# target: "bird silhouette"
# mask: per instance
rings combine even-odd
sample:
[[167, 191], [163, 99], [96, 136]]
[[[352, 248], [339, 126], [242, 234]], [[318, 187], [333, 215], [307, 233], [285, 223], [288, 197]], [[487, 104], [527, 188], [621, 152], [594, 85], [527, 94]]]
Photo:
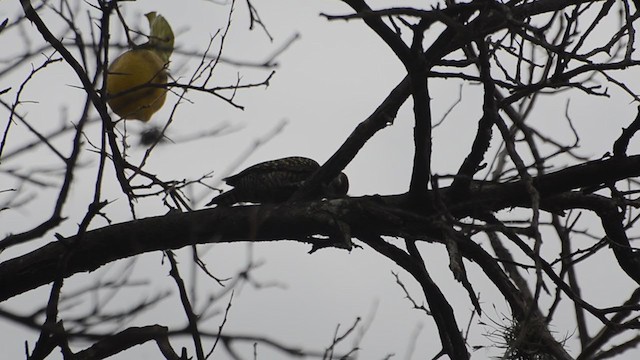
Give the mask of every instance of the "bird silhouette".
[[[279, 203], [287, 201], [296, 191], [320, 166], [315, 160], [309, 158], [294, 156], [263, 162], [252, 166], [223, 180], [234, 188], [212, 199], [206, 206], [215, 205], [229, 206], [238, 203], [246, 202], [255, 203]], [[349, 186], [347, 174], [341, 173], [324, 186], [311, 198], [315, 199], [344, 197], [347, 193]]]

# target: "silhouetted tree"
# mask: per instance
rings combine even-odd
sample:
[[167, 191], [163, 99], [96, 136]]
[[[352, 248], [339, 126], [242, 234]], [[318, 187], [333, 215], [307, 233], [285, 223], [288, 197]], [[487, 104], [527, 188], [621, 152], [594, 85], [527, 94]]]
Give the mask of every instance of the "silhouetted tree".
[[[455, 314], [469, 310], [454, 307], [428, 272], [424, 254], [433, 246], [445, 245], [454, 278], [462, 284], [477, 315], [486, 310], [466, 270], [470, 262], [477, 264], [511, 309], [506, 323], [496, 323], [496, 345], [503, 346], [505, 359], [599, 359], [613, 357], [637, 346], [639, 288], [629, 290], [617, 307], [599, 308], [582, 290], [588, 283], [577, 265], [603, 253], [612, 253], [618, 263], [602, 264], [640, 284], [640, 256], [631, 243], [640, 203], [637, 198], [640, 155], [632, 152], [631, 140], [640, 127], [640, 111], [611, 143], [607, 153], [593, 158], [581, 156], [577, 149], [588, 126], [574, 124], [611, 119], [572, 119], [567, 115], [535, 112], [545, 96], [577, 91], [591, 98], [615, 96], [628, 103], [639, 101], [632, 75], [637, 64], [635, 26], [640, 15], [636, 2], [605, 0], [475, 0], [463, 3], [450, 0], [432, 2], [422, 8], [393, 7], [374, 10], [363, 0], [343, 0], [353, 10], [345, 15], [322, 15], [329, 19], [365, 23], [403, 64], [406, 74], [372, 113], [361, 121], [336, 152], [283, 203], [217, 207], [196, 210], [184, 190], [206, 186], [207, 174], [196, 180], [162, 179], [146, 170], [148, 156], [171, 129], [174, 113], [163, 128], [146, 138], [147, 154], [138, 162], [127, 156], [127, 127], [108, 111], [102, 81], [112, 51], [129, 46], [114, 40], [114, 23], [124, 30], [130, 42], [144, 35], [125, 22], [126, 2], [97, 0], [87, 3], [22, 0], [23, 15], [4, 22], [0, 37], [23, 34], [23, 49], [9, 49], [12, 57], [0, 71], [5, 80], [24, 62], [38, 63], [22, 80], [5, 81], [2, 98], [5, 122], [0, 152], [3, 163], [38, 150], [52, 163], [62, 163], [55, 187], [41, 178], [53, 169], [36, 164], [18, 164], [2, 170], [3, 179], [13, 179], [16, 186], [1, 185], [3, 212], [20, 211], [35, 186], [43, 186], [35, 194], [57, 192], [53, 214], [32, 228], [1, 239], [0, 302], [49, 283], [50, 295], [37, 312], [27, 316], [3, 307], [1, 317], [26, 324], [41, 335], [26, 357], [42, 360], [58, 347], [66, 359], [102, 358], [153, 339], [166, 359], [206, 358], [204, 340], [224, 344], [234, 358], [233, 341], [265, 342], [291, 355], [315, 353], [287, 347], [268, 338], [245, 338], [199, 328], [199, 320], [209, 305], [194, 309], [173, 250], [193, 247], [193, 262], [210, 274], [197, 255], [198, 244], [292, 240], [312, 245], [310, 249], [363, 247], [394, 262], [420, 285], [443, 348], [421, 357], [469, 358], [471, 350]], [[136, 284], [124, 274], [119, 282], [99, 281], [72, 295], [60, 296], [65, 278], [158, 249], [166, 254], [188, 325], [180, 330], [154, 324], [112, 332], [95, 329], [97, 319], [115, 324], [149, 310], [168, 294], [145, 300], [118, 314], [91, 313], [80, 319], [61, 319], [58, 310], [73, 305], [73, 298], [101, 289], [128, 291]], [[413, 167], [406, 193], [317, 200], [318, 188], [336, 178], [371, 138], [393, 124], [400, 107], [410, 99], [413, 109]], [[465, 119], [465, 126], [476, 130], [472, 143], [450, 141], [450, 148], [465, 148], [467, 155], [453, 174], [443, 174], [434, 165], [433, 127], [438, 125], [431, 112], [434, 87], [444, 81], [481, 88], [482, 102], [475, 118]], [[20, 109], [28, 100], [23, 91], [40, 72], [47, 72], [54, 63], [71, 68], [85, 95], [80, 114], [54, 130]], [[235, 106], [234, 93], [269, 83], [272, 60], [255, 65], [266, 70], [263, 80], [215, 85], [209, 75], [220, 62], [226, 29], [215, 35], [205, 52], [186, 54], [202, 60], [190, 77], [169, 81], [168, 88], [182, 100], [187, 91], [201, 91]], [[96, 179], [93, 191], [85, 194], [86, 213], [71, 219], [79, 224], [75, 236], [50, 236], [64, 221], [70, 192], [81, 168], [90, 166]], [[119, 182], [122, 197], [129, 201], [130, 221], [96, 228], [95, 218], [111, 218], [101, 187], [113, 176]], [[572, 304], [579, 349], [568, 350], [550, 326], [560, 302]], [[149, 197], [161, 197], [169, 213], [145, 218], [136, 201]], [[171, 345], [171, 335], [187, 334], [193, 338], [193, 348], [178, 355]], [[253, 26], [268, 32], [252, 2], [243, 4]], [[4, 254], [40, 239], [50, 241], [27, 252]], [[98, 164], [82, 164], [82, 153], [98, 153]], [[79, 339], [92, 342], [81, 351], [72, 350], [69, 343]], [[256, 266], [250, 261], [236, 279], [247, 279]], [[21, 142], [16, 126], [38, 140]], [[556, 136], [557, 126], [564, 126], [574, 137]], [[61, 21], [66, 27], [54, 35], [51, 25]], [[559, 252], [542, 251], [543, 244], [556, 244]], [[331, 348], [317, 357], [339, 358]], [[88, 127], [99, 128], [99, 136], [86, 135]], [[62, 134], [73, 142], [62, 144], [56, 141]], [[599, 219], [585, 228], [583, 218]], [[466, 100], [455, 106], [476, 106]], [[4, 145], [14, 137], [12, 150]], [[235, 279], [222, 290], [231, 291]], [[89, 22], [79, 21], [87, 11]], [[623, 342], [611, 341], [621, 335]]]

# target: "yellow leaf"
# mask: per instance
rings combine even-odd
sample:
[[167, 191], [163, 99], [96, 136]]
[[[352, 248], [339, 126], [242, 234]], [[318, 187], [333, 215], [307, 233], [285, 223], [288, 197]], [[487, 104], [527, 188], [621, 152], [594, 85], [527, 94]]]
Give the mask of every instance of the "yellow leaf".
[[148, 46], [151, 49], [157, 52], [160, 57], [166, 62], [168, 62], [174, 48], [174, 34], [171, 27], [168, 22], [163, 16], [158, 14], [155, 12], [150, 12], [145, 15], [149, 22], [150, 32]]

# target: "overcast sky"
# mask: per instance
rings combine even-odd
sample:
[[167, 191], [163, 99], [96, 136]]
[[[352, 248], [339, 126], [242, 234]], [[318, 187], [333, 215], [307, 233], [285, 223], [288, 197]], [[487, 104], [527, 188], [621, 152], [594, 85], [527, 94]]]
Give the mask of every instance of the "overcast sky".
[[[278, 59], [277, 73], [268, 87], [239, 92], [235, 101], [246, 108], [242, 112], [215, 98], [190, 91], [178, 109], [167, 136], [178, 139], [226, 124], [236, 130], [225, 135], [163, 145], [155, 149], [147, 168], [163, 179], [190, 179], [215, 171], [208, 184], [219, 185], [219, 179], [235, 171], [232, 167], [257, 141], [286, 121], [284, 129], [242, 162], [239, 169], [265, 160], [294, 155], [310, 156], [322, 163], [334, 153], [358, 123], [364, 120], [404, 76], [403, 67], [372, 31], [359, 21], [327, 21], [319, 13], [346, 14], [349, 9], [338, 1], [275, 0], [255, 3], [274, 42], [259, 29], [248, 31], [248, 11], [244, 3], [238, 3], [222, 56], [239, 61], [261, 62], [295, 35], [300, 37]], [[346, 330], [358, 317], [371, 322], [360, 346], [360, 359], [382, 359], [387, 354], [395, 354], [394, 359], [424, 359], [435, 355], [441, 349], [434, 321], [412, 307], [391, 273], [396, 271], [414, 297], [422, 303], [421, 290], [409, 276], [367, 248], [350, 251], [327, 249], [308, 256], [309, 247], [290, 242], [254, 245], [218, 245], [208, 247], [203, 259], [217, 276], [226, 277], [243, 267], [248, 253], [265, 264], [256, 272], [258, 281], [280, 285], [258, 290], [248, 285], [235, 295], [225, 329], [234, 334], [267, 335], [286, 344], [320, 350], [330, 344], [337, 325]], [[542, 99], [531, 120], [553, 131], [559, 139], [569, 139], [572, 135], [564, 120], [566, 101], [570, 100], [569, 114], [583, 134], [581, 154], [598, 157], [607, 151], [621, 129], [634, 118], [636, 105], [612, 88], [613, 99], [589, 99], [575, 92]], [[350, 195], [403, 193], [408, 189], [413, 154], [411, 103], [406, 102], [393, 125], [377, 134], [346, 169], [351, 184]], [[224, 27], [230, 6], [203, 1], [142, 1], [122, 3], [123, 12], [130, 24], [145, 24], [142, 14], [155, 10], [166, 17], [175, 30], [177, 50], [172, 59], [171, 75], [178, 80], [187, 80], [198, 62], [179, 53], [204, 50], [211, 36]], [[434, 172], [442, 175], [454, 172], [468, 151], [481, 110], [480, 87], [465, 85], [462, 89], [463, 105], [455, 108], [442, 126], [434, 130]], [[57, 63], [28, 88], [28, 97], [35, 103], [23, 105], [22, 112], [55, 126], [79, 114], [83, 94], [66, 64]], [[614, 268], [615, 278], [602, 265], [589, 272], [589, 286], [582, 294], [596, 306], [616, 306], [636, 288], [633, 282], [622, 275], [609, 251], [581, 266], [584, 270], [606, 262]], [[420, 246], [432, 275], [454, 307], [460, 328], [466, 328], [472, 308], [465, 291], [451, 276], [444, 247], [425, 243]], [[19, 212], [0, 212], [0, 227], [5, 233], [23, 231], [49, 217], [56, 191], [43, 194]], [[82, 171], [70, 199], [69, 220], [57, 231], [64, 235], [72, 235], [86, 209], [88, 192], [92, 191], [97, 157], [84, 156], [88, 168]], [[175, 290], [160, 252], [139, 256], [133, 278], [151, 277], [153, 283], [135, 291], [140, 298], [159, 290]], [[504, 323], [508, 308], [493, 286], [488, 284], [478, 267], [467, 263], [470, 279], [477, 288], [485, 314], [481, 321]], [[8, 360], [23, 357], [25, 339], [34, 344], [37, 334], [20, 332], [15, 325], [0, 319], [0, 347]], [[177, 296], [173, 296], [147, 315], [136, 320], [135, 325], [153, 324], [184, 325], [184, 316]], [[458, 98], [459, 82], [433, 81], [430, 88], [435, 119], [441, 118]], [[224, 65], [214, 72], [214, 85], [228, 85], [239, 76], [246, 82], [261, 82], [271, 70]], [[28, 312], [50, 291], [46, 286], [1, 304], [2, 308]], [[558, 338], [568, 337], [569, 350], [576, 344], [573, 316], [569, 306], [559, 312], [553, 325]], [[125, 199], [115, 185], [104, 196], [115, 201], [107, 210], [115, 223], [132, 219]], [[166, 121], [178, 97], [170, 95], [164, 108], [147, 124], [131, 122], [127, 129], [132, 135], [149, 126], [162, 126]], [[167, 210], [158, 198], [139, 202], [140, 217], [164, 214]], [[122, 359], [159, 357], [155, 345], [146, 345], [112, 358]], [[486, 335], [493, 327], [472, 326], [469, 345], [489, 345]], [[0, 1], [0, 16], [16, 19], [19, 1]], [[18, 48], [23, 40], [14, 33], [0, 36], [0, 49]], [[21, 71], [3, 79], [0, 88], [12, 86], [26, 75], [31, 65], [26, 63]], [[191, 194], [201, 208], [215, 193], [201, 186]], [[64, 285], [69, 290], [94, 279], [92, 274], [74, 276]], [[424, 6], [425, 1], [373, 1], [374, 8], [387, 4]], [[0, 262], [34, 247], [38, 244], [11, 249], [0, 255]], [[222, 291], [213, 281], [202, 276], [198, 281], [203, 290]], [[126, 260], [100, 270], [96, 273], [116, 274], [124, 268]], [[495, 349], [474, 351], [473, 358], [481, 359], [497, 353]], [[210, 318], [203, 327], [216, 331], [222, 316]], [[133, 159], [143, 156], [145, 148], [136, 146], [128, 150]], [[265, 347], [259, 346], [259, 359], [277, 358]], [[542, 252], [556, 254], [559, 244], [546, 242]], [[115, 308], [132, 300], [121, 296], [108, 305]], [[124, 41], [121, 29], [115, 29], [111, 41]], [[97, 140], [98, 125], [87, 130]], [[190, 250], [179, 251], [186, 264]], [[240, 350], [250, 359], [251, 345]], [[80, 19], [89, 9], [81, 3]], [[227, 304], [227, 297], [217, 306], [222, 310]], [[34, 156], [28, 160], [50, 165]], [[1, 166], [18, 166], [17, 160]], [[590, 226], [587, 216], [581, 226]], [[96, 220], [95, 227], [108, 225]], [[49, 11], [44, 19], [55, 19]], [[50, 233], [43, 242], [54, 240]], [[43, 59], [32, 59], [37, 66]], [[19, 138], [8, 145], [19, 145]], [[417, 345], [410, 351], [415, 336]], [[548, 297], [541, 303], [550, 305]]]

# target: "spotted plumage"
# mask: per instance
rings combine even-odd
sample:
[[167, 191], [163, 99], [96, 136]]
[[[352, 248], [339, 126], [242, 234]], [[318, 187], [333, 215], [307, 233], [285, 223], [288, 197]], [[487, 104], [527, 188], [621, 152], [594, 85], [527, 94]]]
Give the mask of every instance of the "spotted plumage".
[[[206, 206], [215, 204], [222, 205], [230, 205], [243, 202], [260, 203], [278, 203], [287, 201], [293, 194], [320, 166], [315, 160], [303, 157], [287, 157], [256, 164], [234, 175], [224, 179], [226, 183], [234, 188], [212, 199]], [[315, 198], [333, 198], [345, 196], [348, 190], [348, 178], [342, 173], [327, 185], [323, 186], [320, 192]]]

